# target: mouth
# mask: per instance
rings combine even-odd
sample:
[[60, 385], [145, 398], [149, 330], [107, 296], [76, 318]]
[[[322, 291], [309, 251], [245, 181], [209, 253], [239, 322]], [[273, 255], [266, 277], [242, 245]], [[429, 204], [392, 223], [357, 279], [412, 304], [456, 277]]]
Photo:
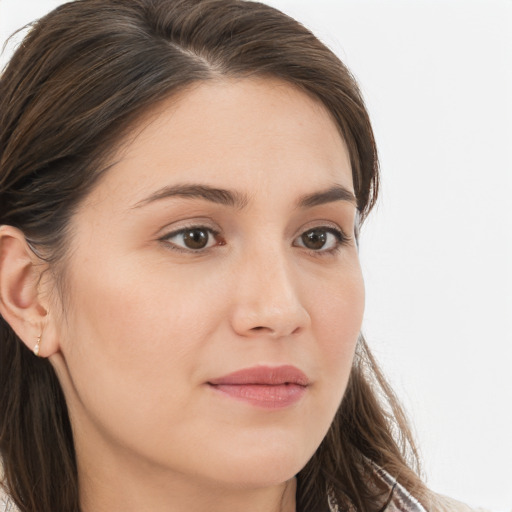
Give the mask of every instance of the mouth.
[[242, 401], [255, 406], [267, 409], [278, 409], [288, 407], [298, 402], [303, 397], [311, 383], [306, 375], [300, 370], [294, 366], [286, 365], [277, 367], [258, 366], [237, 371], [216, 379], [211, 380], [207, 383], [211, 388], [227, 397]]

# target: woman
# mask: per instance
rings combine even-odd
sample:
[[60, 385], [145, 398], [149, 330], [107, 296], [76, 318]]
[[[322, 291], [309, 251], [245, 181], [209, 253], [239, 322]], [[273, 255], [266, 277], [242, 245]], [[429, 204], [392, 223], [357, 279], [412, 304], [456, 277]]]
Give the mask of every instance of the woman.
[[5, 510], [35, 511], [192, 510], [298, 511], [355, 510], [455, 510], [459, 506], [437, 498], [421, 483], [414, 443], [403, 414], [360, 335], [365, 296], [356, 247], [359, 227], [374, 204], [378, 189], [378, 166], [373, 134], [357, 85], [345, 66], [306, 29], [269, 6], [234, 0], [81, 0], [61, 6], [36, 24], [0, 78], [0, 365], [0, 416]]

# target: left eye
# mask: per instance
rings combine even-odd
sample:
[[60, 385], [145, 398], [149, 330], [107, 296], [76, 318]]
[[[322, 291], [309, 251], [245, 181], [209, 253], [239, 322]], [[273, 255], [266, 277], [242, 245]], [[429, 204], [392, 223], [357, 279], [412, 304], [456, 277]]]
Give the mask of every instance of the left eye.
[[295, 240], [295, 244], [313, 251], [319, 252], [333, 250], [342, 243], [344, 240], [343, 234], [339, 231], [333, 228], [320, 227], [318, 228], [314, 228], [304, 232]]
[[165, 236], [163, 239], [180, 249], [195, 251], [206, 249], [216, 244], [215, 238], [217, 234], [210, 229], [205, 227], [193, 227], [191, 228], [187, 228], [176, 231]]

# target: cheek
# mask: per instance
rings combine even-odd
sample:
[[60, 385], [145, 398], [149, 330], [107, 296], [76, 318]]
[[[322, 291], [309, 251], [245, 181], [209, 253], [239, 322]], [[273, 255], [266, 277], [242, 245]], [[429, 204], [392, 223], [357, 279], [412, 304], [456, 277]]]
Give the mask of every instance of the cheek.
[[330, 380], [330, 391], [335, 401], [339, 402], [343, 395], [351, 369], [356, 345], [360, 333], [364, 311], [365, 297], [364, 284], [359, 264], [354, 264], [353, 268], [328, 282], [314, 294], [311, 295], [312, 311], [312, 327], [319, 347], [321, 363], [324, 375]]
[[359, 332], [362, 323], [365, 301], [364, 282], [359, 264], [357, 259], [338, 272], [331, 275], [329, 279], [324, 279], [321, 284], [309, 287], [315, 292], [311, 296], [312, 319], [314, 319], [315, 327], [322, 330], [326, 338], [335, 340], [337, 336], [339, 340], [349, 339]]
[[[169, 273], [155, 265], [135, 259], [123, 265], [103, 265], [102, 270], [87, 278], [88, 271], [75, 273], [76, 289], [80, 292], [74, 294], [73, 320], [82, 326], [74, 327], [79, 333], [81, 328], [95, 332], [88, 341], [101, 340], [101, 351], [117, 357], [125, 355], [128, 361], [135, 354], [164, 350], [172, 342], [179, 356], [180, 347], [176, 345], [177, 335], [186, 329], [193, 341], [195, 333], [208, 323], [207, 312], [202, 306], [209, 296], [204, 281], [196, 282], [188, 280], [179, 272]], [[197, 322], [200, 314], [204, 322]], [[214, 306], [210, 301], [210, 310]]]
[[[128, 261], [125, 265], [111, 264], [105, 259], [97, 272], [92, 272], [93, 266], [84, 266], [73, 273], [73, 303], [69, 318], [69, 326], [63, 351], [69, 371], [81, 400], [87, 401], [92, 410], [102, 403], [108, 408], [111, 403], [122, 412], [125, 404], [125, 410], [131, 410], [130, 397], [138, 397], [139, 407], [150, 409], [168, 396], [169, 387], [173, 388], [176, 407], [180, 407], [187, 399], [187, 387], [194, 376], [194, 365], [209, 332], [214, 329], [216, 320], [214, 303], [210, 302], [209, 308], [204, 307], [209, 295], [202, 284], [202, 294], [177, 274], [170, 276], [158, 268], [136, 261]], [[104, 397], [99, 403], [98, 396]]]

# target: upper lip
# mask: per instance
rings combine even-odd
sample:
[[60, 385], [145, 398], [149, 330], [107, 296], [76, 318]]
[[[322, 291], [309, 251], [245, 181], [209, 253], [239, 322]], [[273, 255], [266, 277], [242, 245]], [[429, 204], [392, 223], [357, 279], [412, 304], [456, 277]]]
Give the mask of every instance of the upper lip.
[[234, 372], [221, 377], [210, 380], [207, 382], [212, 385], [248, 385], [252, 384], [261, 385], [274, 385], [293, 384], [303, 386], [308, 386], [310, 382], [304, 372], [291, 365], [276, 366], [278, 367], [261, 366], [257, 366], [250, 368], [238, 370]]

